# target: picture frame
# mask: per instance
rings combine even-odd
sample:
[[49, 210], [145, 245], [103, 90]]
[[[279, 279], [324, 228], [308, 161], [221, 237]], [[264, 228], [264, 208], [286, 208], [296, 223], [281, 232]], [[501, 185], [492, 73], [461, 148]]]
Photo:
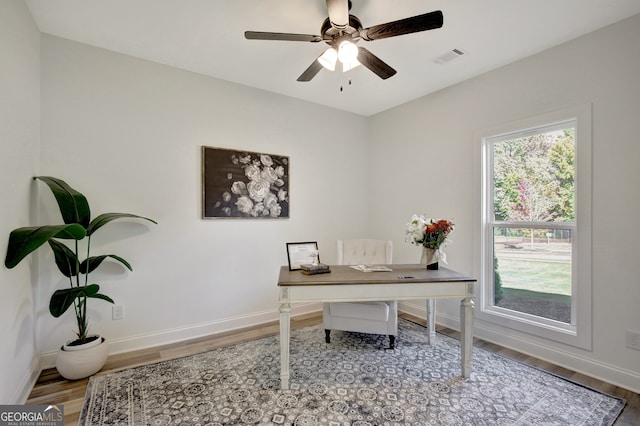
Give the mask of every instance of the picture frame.
[[314, 242], [296, 242], [286, 243], [287, 252], [289, 267], [290, 271], [300, 270], [302, 265], [312, 263], [316, 254], [318, 262], [320, 261], [318, 246], [317, 242], [313, 241]]
[[289, 219], [289, 156], [231, 149], [202, 146], [202, 219]]

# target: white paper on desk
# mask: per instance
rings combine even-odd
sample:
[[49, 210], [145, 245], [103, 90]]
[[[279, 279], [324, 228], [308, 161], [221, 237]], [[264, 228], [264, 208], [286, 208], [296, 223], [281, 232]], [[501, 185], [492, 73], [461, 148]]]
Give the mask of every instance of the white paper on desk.
[[351, 268], [364, 272], [381, 272], [392, 271], [392, 269], [385, 265], [352, 265]]

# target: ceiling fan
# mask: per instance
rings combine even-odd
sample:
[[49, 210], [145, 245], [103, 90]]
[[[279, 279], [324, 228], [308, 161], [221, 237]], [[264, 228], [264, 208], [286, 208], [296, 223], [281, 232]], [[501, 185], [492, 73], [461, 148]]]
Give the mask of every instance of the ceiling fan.
[[323, 41], [331, 46], [321, 55], [296, 79], [301, 82], [310, 81], [324, 67], [333, 71], [339, 58], [344, 72], [361, 64], [384, 80], [396, 74], [396, 70], [387, 64], [364, 47], [354, 45], [361, 40], [370, 41], [440, 28], [443, 24], [443, 14], [439, 10], [395, 21], [363, 28], [360, 20], [356, 16], [348, 14], [352, 4], [350, 0], [326, 0], [328, 16], [321, 25], [320, 35], [246, 31], [245, 38], [251, 40], [266, 40], [299, 41], [315, 43]]

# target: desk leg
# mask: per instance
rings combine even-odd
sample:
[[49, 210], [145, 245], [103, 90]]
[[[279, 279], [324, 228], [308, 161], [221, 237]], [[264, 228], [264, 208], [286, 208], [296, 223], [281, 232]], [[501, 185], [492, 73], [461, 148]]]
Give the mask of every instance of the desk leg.
[[461, 331], [461, 364], [462, 374], [464, 378], [469, 378], [471, 373], [472, 350], [473, 346], [473, 341], [474, 307], [474, 303], [468, 296], [461, 301], [460, 311]]
[[290, 339], [290, 320], [291, 306], [287, 303], [282, 303], [280, 306], [280, 346], [281, 368], [281, 372], [280, 376], [281, 382], [281, 389], [285, 390], [289, 389], [290, 365], [289, 355], [290, 355], [289, 347]]
[[426, 304], [427, 318], [428, 334], [428, 338], [427, 343], [430, 345], [435, 342], [435, 326], [436, 304], [436, 299], [427, 299]]

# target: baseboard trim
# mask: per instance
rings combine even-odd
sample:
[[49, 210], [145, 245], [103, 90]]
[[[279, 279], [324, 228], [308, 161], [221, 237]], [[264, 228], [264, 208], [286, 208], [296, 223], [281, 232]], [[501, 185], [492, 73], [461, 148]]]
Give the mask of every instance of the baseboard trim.
[[398, 301], [398, 310], [412, 315], [420, 318], [424, 319], [426, 325], [426, 303], [421, 306], [414, 303]]
[[13, 396], [11, 400], [16, 404], [24, 405], [28, 399], [29, 395], [42, 371], [41, 365], [39, 357], [34, 357], [27, 373], [24, 377], [20, 386], [17, 387]]
[[[171, 329], [149, 334], [129, 336], [124, 338], [109, 340], [109, 354], [113, 355], [168, 344], [175, 343], [192, 339], [241, 329], [270, 322], [279, 320], [279, 310], [276, 308], [268, 310], [189, 326]], [[292, 306], [292, 317], [319, 311], [323, 308], [321, 303], [309, 303]], [[55, 359], [57, 351], [53, 351], [41, 354], [40, 359], [41, 369], [51, 368], [55, 367]]]
[[[639, 393], [640, 374], [629, 370], [622, 369], [612, 365], [564, 351], [560, 349], [531, 340], [522, 335], [514, 333], [505, 333], [505, 330], [484, 322], [476, 321], [474, 325], [474, 336], [484, 340], [557, 365], [631, 391], [635, 393]], [[460, 330], [460, 317], [437, 312], [436, 323], [455, 330]], [[421, 306], [414, 303], [401, 302], [398, 309], [426, 320], [426, 306]]]

